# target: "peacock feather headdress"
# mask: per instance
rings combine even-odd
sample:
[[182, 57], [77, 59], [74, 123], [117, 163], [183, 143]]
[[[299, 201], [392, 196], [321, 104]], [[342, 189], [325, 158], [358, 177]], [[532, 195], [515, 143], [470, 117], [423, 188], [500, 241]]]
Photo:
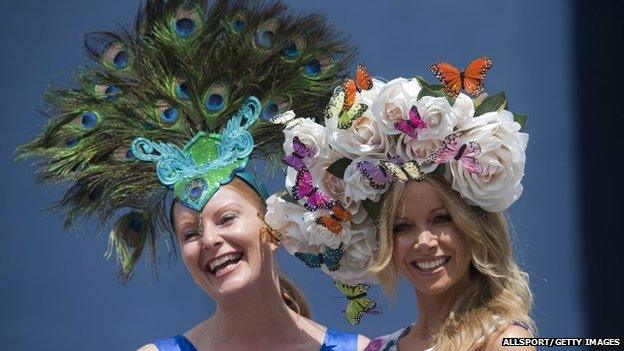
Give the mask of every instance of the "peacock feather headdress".
[[103, 226], [116, 221], [110, 235], [109, 256], [114, 248], [121, 267], [120, 275], [123, 281], [129, 280], [142, 251], [149, 250], [150, 262], [155, 263], [158, 237], [170, 244], [172, 238], [168, 216], [168, 201], [171, 193], [186, 205], [199, 211], [220, 185], [229, 182], [235, 174], [250, 182], [247, 164], [249, 159], [266, 159], [270, 169], [279, 165], [280, 155], [276, 154], [284, 140], [281, 126], [272, 122], [291, 108], [296, 115], [320, 119], [320, 107], [327, 103], [332, 87], [338, 84], [354, 55], [354, 49], [319, 14], [294, 15], [284, 4], [221, 0], [208, 7], [203, 0], [149, 0], [139, 11], [134, 29], [90, 33], [85, 36], [85, 47], [93, 63], [79, 69], [75, 77], [76, 87], [49, 88], [45, 95], [46, 113], [50, 118], [41, 135], [17, 149], [18, 161], [33, 157], [38, 160], [39, 178], [43, 183], [60, 182], [70, 185], [63, 196], [53, 207], [66, 213], [65, 227], [71, 226], [77, 219], [96, 216]]

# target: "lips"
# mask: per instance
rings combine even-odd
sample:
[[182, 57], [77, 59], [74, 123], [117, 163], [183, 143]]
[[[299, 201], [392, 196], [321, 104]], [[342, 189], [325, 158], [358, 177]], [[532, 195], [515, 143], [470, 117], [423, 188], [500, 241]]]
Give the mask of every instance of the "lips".
[[424, 272], [432, 272], [445, 265], [451, 260], [451, 256], [440, 256], [436, 257], [415, 260], [409, 263], [413, 266], [418, 270]]
[[205, 270], [215, 275], [216, 275], [221, 271], [227, 268], [235, 266], [243, 257], [243, 252], [230, 252], [232, 253], [227, 253], [214, 258], [209, 261], [208, 262], [205, 267]]

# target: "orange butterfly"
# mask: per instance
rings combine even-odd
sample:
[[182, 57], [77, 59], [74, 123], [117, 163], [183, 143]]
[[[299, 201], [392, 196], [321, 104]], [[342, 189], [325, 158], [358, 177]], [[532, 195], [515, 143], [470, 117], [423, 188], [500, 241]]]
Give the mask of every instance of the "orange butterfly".
[[344, 208], [339, 202], [334, 202], [331, 207], [332, 213], [331, 215], [323, 215], [317, 218], [315, 222], [320, 225], [321, 225], [330, 231], [335, 234], [339, 234], [342, 229], [342, 225], [341, 222], [345, 222], [351, 220], [351, 213]]
[[343, 84], [343, 88], [345, 92], [345, 96], [343, 106], [343, 111], [349, 110], [354, 103], [356, 97], [356, 93], [362, 90], [370, 90], [373, 85], [372, 77], [371, 76], [363, 65], [357, 65], [356, 70], [355, 79], [347, 79]]
[[444, 90], [447, 95], [455, 99], [463, 88], [467, 93], [473, 97], [479, 96], [484, 91], [484, 77], [488, 71], [492, 66], [492, 60], [487, 57], [482, 57], [471, 61], [463, 72], [456, 67], [448, 63], [443, 62], [434, 64], [430, 66], [430, 70], [444, 85]]

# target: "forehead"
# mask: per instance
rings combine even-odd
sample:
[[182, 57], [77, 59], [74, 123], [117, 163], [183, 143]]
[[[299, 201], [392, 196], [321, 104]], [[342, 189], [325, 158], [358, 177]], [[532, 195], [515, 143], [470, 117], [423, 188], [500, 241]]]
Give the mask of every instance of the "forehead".
[[[217, 212], [228, 205], [233, 205], [244, 208], [253, 207], [253, 203], [239, 192], [229, 185], [226, 185], [219, 188], [204, 207], [201, 212], [201, 216], [209, 216]], [[189, 208], [176, 201], [173, 208], [173, 214], [176, 223], [186, 220], [199, 218], [199, 212]]]
[[396, 214], [397, 217], [407, 217], [420, 214], [427, 214], [431, 211], [439, 208], [444, 207], [444, 203], [433, 186], [429, 182], [425, 181], [418, 182], [412, 181], [406, 185], [398, 202]]

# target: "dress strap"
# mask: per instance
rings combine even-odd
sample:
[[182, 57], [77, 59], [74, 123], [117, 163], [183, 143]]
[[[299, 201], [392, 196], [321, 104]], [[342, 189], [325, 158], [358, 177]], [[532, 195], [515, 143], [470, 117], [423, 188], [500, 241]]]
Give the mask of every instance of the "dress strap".
[[181, 334], [180, 334], [173, 337], [165, 339], [159, 339], [153, 342], [155, 344], [159, 351], [197, 351], [191, 342], [185, 337]]
[[358, 334], [345, 333], [338, 330], [328, 328], [326, 332], [323, 345], [321, 347], [320, 351], [356, 351], [358, 344]]

